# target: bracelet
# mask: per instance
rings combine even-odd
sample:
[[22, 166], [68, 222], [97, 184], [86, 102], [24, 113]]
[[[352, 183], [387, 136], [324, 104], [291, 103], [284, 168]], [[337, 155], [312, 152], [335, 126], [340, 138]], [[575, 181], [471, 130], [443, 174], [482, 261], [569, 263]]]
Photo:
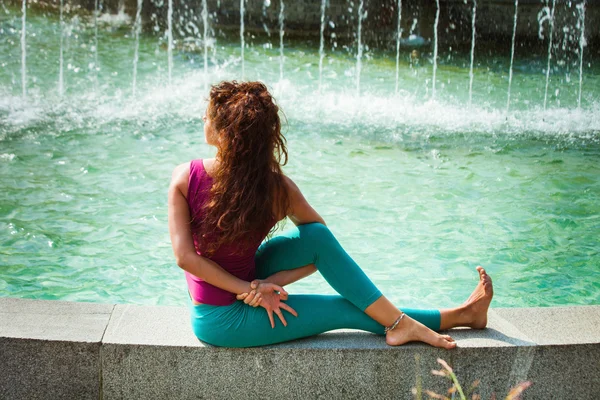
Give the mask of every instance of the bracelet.
[[395, 321], [391, 326], [385, 327], [384, 332], [385, 333], [386, 333], [395, 329], [399, 323], [403, 318], [406, 314], [403, 312], [401, 312], [401, 314]]

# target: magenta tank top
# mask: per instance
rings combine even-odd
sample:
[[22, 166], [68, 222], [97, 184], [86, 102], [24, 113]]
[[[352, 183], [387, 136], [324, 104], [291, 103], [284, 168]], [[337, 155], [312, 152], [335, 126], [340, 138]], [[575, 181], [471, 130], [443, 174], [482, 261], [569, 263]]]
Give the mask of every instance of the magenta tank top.
[[[211, 257], [206, 257], [217, 263], [225, 270], [231, 274], [245, 281], [251, 281], [255, 279], [255, 262], [254, 258], [256, 251], [268, 232], [257, 234], [255, 242], [249, 247], [233, 244], [223, 245], [217, 249]], [[196, 215], [208, 199], [210, 189], [212, 185], [212, 179], [205, 170], [202, 159], [190, 161], [190, 169], [188, 187], [188, 203], [191, 217]], [[191, 298], [200, 303], [212, 305], [230, 305], [236, 301], [236, 295], [214, 286], [191, 274], [186, 271], [185, 274]], [[197, 254], [202, 255], [202, 250], [199, 246], [197, 235], [193, 234], [194, 242]]]

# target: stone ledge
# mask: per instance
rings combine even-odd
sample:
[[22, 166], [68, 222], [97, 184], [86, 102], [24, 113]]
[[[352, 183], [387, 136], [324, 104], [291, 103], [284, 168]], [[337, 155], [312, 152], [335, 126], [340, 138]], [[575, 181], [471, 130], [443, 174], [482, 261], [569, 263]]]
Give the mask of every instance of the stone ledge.
[[446, 380], [431, 375], [429, 370], [438, 368], [436, 359], [440, 357], [451, 363], [464, 385], [480, 378], [480, 393], [487, 399], [494, 391], [499, 397], [505, 395], [510, 387], [523, 380], [532, 380], [535, 384], [526, 391], [526, 398], [593, 398], [600, 390], [600, 381], [596, 378], [600, 356], [600, 306], [499, 309], [490, 310], [488, 328], [480, 331], [457, 329], [450, 332], [460, 347], [449, 352], [417, 343], [395, 348], [388, 347], [381, 336], [350, 330], [335, 331], [310, 338], [260, 348], [242, 349], [216, 348], [199, 342], [191, 331], [186, 307], [163, 307], [78, 303], [0, 298], [0, 398], [22, 399], [39, 398], [246, 398], [250, 397], [335, 398], [412, 398], [410, 391], [419, 378], [423, 387], [443, 393], [448, 386]]

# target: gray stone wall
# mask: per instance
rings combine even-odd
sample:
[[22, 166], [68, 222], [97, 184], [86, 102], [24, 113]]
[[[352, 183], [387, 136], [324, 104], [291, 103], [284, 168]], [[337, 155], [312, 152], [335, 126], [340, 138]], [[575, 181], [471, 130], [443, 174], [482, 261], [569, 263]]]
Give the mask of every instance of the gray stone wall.
[[490, 309], [488, 329], [482, 330], [457, 329], [449, 332], [458, 342], [458, 349], [443, 350], [416, 343], [394, 348], [386, 346], [382, 336], [350, 330], [335, 331], [310, 338], [266, 347], [246, 349], [216, 348], [198, 341], [190, 331], [187, 308], [77, 303], [0, 298], [0, 399], [226, 399], [277, 398], [412, 399], [411, 390], [416, 386], [444, 393], [450, 385], [444, 378], [433, 376], [430, 371], [438, 368], [437, 357], [446, 360], [454, 369], [465, 388], [478, 378], [481, 396], [488, 399], [494, 392], [500, 399], [517, 383], [530, 380], [534, 385], [525, 392], [525, 399], [569, 398], [574, 399], [594, 398], [600, 391], [600, 381], [597, 377], [600, 355], [600, 306], [505, 309]]

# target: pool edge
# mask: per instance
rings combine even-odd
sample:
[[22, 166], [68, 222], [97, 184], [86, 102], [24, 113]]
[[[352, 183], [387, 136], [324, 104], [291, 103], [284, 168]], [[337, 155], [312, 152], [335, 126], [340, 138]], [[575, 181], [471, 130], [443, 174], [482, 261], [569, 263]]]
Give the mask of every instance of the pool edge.
[[526, 398], [591, 398], [600, 391], [600, 381], [597, 377], [600, 354], [600, 306], [586, 306], [535, 308], [497, 308], [490, 310], [488, 330], [457, 329], [448, 332], [458, 341], [459, 349], [448, 351], [417, 344], [393, 348], [386, 346], [381, 336], [349, 330], [336, 331], [310, 338], [268, 347], [245, 349], [216, 348], [200, 343], [191, 331], [186, 307], [143, 306], [0, 298], [0, 398], [195, 398], [299, 397], [366, 398], [412, 398], [411, 391], [420, 376], [423, 387], [442, 393], [449, 387], [445, 379], [431, 375], [430, 370], [438, 368], [437, 357], [444, 359], [452, 365], [464, 386], [480, 379], [480, 394], [487, 399], [494, 391], [499, 397], [507, 394], [509, 387], [530, 379], [534, 385], [526, 391]]

